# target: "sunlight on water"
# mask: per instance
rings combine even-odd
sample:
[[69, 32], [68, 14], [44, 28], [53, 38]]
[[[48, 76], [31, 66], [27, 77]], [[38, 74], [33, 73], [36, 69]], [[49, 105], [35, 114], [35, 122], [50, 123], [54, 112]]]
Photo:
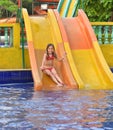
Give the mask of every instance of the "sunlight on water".
[[9, 87], [9, 89], [6, 85], [6, 87], [1, 87], [0, 90], [0, 129], [5, 128], [3, 129], [9, 130], [13, 128], [13, 130], [19, 129], [20, 130], [112, 130], [113, 128], [113, 91], [111, 90], [78, 90], [68, 91], [46, 92], [42, 91], [38, 92], [34, 92], [32, 87], [27, 86]]

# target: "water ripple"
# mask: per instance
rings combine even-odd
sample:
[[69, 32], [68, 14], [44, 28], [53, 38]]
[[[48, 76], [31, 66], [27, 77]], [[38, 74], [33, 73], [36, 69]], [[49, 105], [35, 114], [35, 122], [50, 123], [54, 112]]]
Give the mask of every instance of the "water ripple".
[[113, 91], [111, 90], [83, 90], [77, 91], [79, 90], [67, 91], [47, 92], [43, 91], [39, 92], [34, 92], [32, 87], [28, 89], [25, 89], [28, 87], [16, 87], [17, 86], [13, 87], [7, 88], [9, 87], [0, 88], [0, 103], [1, 101], [0, 110], [0, 126], [1, 130], [3, 128], [7, 130], [7, 128], [13, 128], [14, 130], [18, 129], [31, 130], [39, 129], [40, 130], [94, 130], [112, 130], [113, 118]]

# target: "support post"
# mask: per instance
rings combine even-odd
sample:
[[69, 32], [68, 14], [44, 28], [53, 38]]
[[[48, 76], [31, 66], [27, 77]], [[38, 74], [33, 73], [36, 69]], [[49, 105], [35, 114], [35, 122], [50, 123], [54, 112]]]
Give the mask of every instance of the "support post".
[[18, 6], [20, 10], [20, 19], [21, 31], [21, 35], [22, 41], [21, 39], [22, 45], [22, 65], [24, 69], [25, 67], [25, 60], [24, 47], [24, 25], [22, 15], [22, 0], [18, 0]]

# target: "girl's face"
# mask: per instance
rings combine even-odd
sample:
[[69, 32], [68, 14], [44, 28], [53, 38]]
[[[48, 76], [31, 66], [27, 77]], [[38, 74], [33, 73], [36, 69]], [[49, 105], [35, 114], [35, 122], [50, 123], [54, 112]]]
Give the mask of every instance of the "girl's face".
[[53, 53], [54, 51], [54, 50], [53, 46], [49, 46], [47, 50], [49, 54], [50, 53]]

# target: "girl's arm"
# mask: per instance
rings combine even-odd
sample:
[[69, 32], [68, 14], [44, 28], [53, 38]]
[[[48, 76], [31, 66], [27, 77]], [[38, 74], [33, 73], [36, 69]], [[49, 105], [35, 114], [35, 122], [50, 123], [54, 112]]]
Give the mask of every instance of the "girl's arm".
[[46, 59], [46, 54], [44, 54], [42, 61], [42, 63], [40, 68], [41, 70], [45, 67], [44, 66]]

